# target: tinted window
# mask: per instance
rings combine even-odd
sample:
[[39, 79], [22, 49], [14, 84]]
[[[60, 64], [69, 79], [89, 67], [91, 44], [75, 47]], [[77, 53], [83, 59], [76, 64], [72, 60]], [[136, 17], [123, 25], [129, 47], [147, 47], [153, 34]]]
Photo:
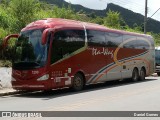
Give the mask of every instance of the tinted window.
[[53, 63], [69, 55], [75, 51], [81, 48], [85, 45], [85, 34], [83, 30], [61, 30], [63, 31], [59, 31], [54, 34], [54, 37], [52, 47], [52, 57], [51, 62]]
[[87, 31], [88, 45], [91, 46], [105, 46], [106, 42], [105, 39], [105, 33], [101, 31], [89, 30], [87, 30]]
[[[149, 49], [149, 42], [148, 44], [147, 39], [139, 37], [137, 37], [137, 41], [138, 45], [137, 44], [137, 49]], [[145, 39], [145, 40], [144, 41], [144, 39]]]
[[[43, 31], [43, 29], [37, 29], [35, 30], [30, 30], [21, 32], [20, 36], [19, 37], [16, 42], [15, 49], [14, 53], [13, 66], [14, 69], [25, 70], [41, 67], [45, 65], [47, 60], [48, 54], [48, 47], [49, 43], [48, 43], [44, 45], [41, 44], [41, 40]], [[49, 42], [49, 37], [48, 40]]]
[[122, 40], [122, 35], [121, 34], [113, 33], [106, 32], [105, 34], [106, 38], [106, 45], [109, 47], [117, 47], [121, 44], [123, 39]]
[[135, 49], [136, 48], [138, 44], [137, 45], [137, 40], [136, 36], [126, 35], [124, 35], [123, 38], [124, 43], [123, 47], [126, 48], [134, 48]]

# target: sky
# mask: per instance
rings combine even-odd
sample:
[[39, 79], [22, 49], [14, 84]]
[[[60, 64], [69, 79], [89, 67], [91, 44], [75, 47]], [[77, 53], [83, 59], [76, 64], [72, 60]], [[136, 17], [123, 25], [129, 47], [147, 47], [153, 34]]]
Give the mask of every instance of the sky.
[[[69, 2], [73, 4], [79, 4], [85, 7], [93, 9], [101, 10], [106, 9], [108, 3], [113, 3], [125, 8], [126, 8], [133, 11], [134, 12], [139, 13], [143, 15], [145, 14], [145, 0], [66, 0], [64, 1]], [[153, 15], [153, 16], [152, 18], [156, 20], [160, 21], [160, 10], [154, 15], [153, 14], [160, 8], [160, 0], [148, 0], [148, 12], [147, 16], [150, 17]]]

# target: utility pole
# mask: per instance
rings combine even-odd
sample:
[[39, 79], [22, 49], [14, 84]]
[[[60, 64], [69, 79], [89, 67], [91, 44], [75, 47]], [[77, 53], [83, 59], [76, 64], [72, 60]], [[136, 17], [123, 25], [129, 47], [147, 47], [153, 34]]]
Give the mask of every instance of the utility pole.
[[148, 11], [147, 10], [147, 6], [148, 0], [145, 0], [145, 10], [144, 23], [144, 34], [146, 34], [146, 30], [147, 32], [146, 28], [147, 30], [147, 15]]

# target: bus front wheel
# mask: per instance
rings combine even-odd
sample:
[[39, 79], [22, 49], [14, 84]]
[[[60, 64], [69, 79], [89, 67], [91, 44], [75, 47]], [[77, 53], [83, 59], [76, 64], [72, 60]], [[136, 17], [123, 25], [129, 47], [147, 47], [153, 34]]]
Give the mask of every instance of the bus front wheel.
[[72, 89], [75, 91], [79, 91], [83, 89], [84, 87], [84, 79], [82, 75], [78, 73], [74, 76], [72, 87]]

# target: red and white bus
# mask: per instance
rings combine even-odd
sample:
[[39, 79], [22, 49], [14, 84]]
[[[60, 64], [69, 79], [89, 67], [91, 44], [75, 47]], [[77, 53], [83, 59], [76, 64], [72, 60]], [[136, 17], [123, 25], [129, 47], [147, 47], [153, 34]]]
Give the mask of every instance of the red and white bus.
[[146, 76], [148, 76], [154, 73], [155, 65], [155, 57], [154, 42], [152, 36], [134, 33], [111, 29], [95, 24], [71, 20], [54, 18], [49, 18], [40, 20], [31, 23], [21, 30], [20, 34], [15, 34], [5, 37], [5, 46], [8, 40], [13, 37], [17, 37], [14, 54], [12, 70], [12, 85], [14, 89], [19, 90], [48, 90], [60, 88], [65, 87], [72, 87], [75, 91], [82, 90], [85, 85], [108, 81], [115, 80], [120, 80], [124, 79], [129, 78], [134, 81], [140, 80], [144, 80]]

